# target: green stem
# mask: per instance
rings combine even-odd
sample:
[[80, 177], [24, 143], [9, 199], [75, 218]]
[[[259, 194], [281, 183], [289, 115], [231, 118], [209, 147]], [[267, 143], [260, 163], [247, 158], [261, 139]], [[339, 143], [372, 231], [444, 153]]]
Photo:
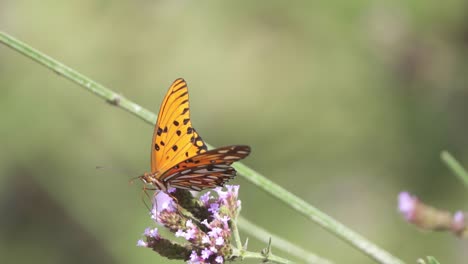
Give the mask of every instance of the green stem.
[[324, 259], [284, 239], [278, 236], [272, 234], [261, 227], [258, 226], [246, 219], [242, 217], [238, 217], [238, 226], [246, 232], [250, 234], [257, 239], [263, 242], [268, 243], [270, 237], [271, 238], [273, 246], [279, 249], [305, 261], [306, 263], [325, 264], [332, 264], [331, 260]]
[[[265, 257], [260, 253], [246, 251], [243, 256], [245, 260], [246, 259], [254, 259], [265, 260]], [[293, 262], [283, 258], [277, 256], [272, 254], [270, 254], [267, 259], [269, 262], [278, 263], [283, 263], [287, 264], [289, 263], [293, 263]]]
[[262, 254], [257, 252], [243, 251], [241, 254], [238, 249], [234, 248], [234, 255], [238, 255], [242, 257], [242, 259], [257, 259], [263, 261], [261, 262], [265, 262], [267, 261], [272, 263], [285, 264], [290, 264], [295, 262], [282, 258], [270, 253], [267, 258]]
[[3, 32], [0, 32], [0, 42], [8, 46], [23, 55], [33, 60], [60, 75], [81, 86], [87, 90], [103, 98], [108, 102], [114, 105], [117, 105], [140, 118], [148, 123], [153, 124], [156, 122], [156, 115], [122, 96], [69, 67], [46, 55], [38, 51], [26, 44]]
[[450, 153], [446, 151], [442, 151], [441, 156], [441, 158], [445, 163], [452, 171], [455, 175], [459, 177], [460, 180], [464, 183], [467, 188], [468, 186], [468, 174], [466, 170], [464, 168]]
[[[234, 167], [241, 173], [243, 177], [262, 189], [285, 203], [297, 211], [335, 235], [342, 239], [380, 263], [389, 264], [398, 264], [403, 262], [382, 249], [373, 244], [363, 237], [348, 228], [293, 194], [269, 180], [259, 173], [238, 162]], [[24, 43], [0, 31], [0, 42], [1, 42], [27, 57], [39, 63], [70, 80], [74, 82], [91, 92], [103, 98], [107, 101], [132, 113], [150, 124], [154, 124], [156, 120], [156, 115], [129, 100], [63, 64], [36, 50]]]
[[269, 180], [264, 176], [241, 163], [234, 164], [234, 166], [238, 172], [240, 172], [246, 179], [273, 196], [277, 198], [322, 227], [342, 239], [380, 263], [389, 264], [402, 264], [404, 262], [385, 251], [358, 234], [306, 202], [275, 183]]
[[240, 249], [242, 249], [242, 244], [238, 228], [237, 222], [239, 218], [239, 214], [240, 208], [238, 208], [235, 219], [231, 219], [231, 224], [232, 224], [231, 228], [233, 237], [237, 248]]

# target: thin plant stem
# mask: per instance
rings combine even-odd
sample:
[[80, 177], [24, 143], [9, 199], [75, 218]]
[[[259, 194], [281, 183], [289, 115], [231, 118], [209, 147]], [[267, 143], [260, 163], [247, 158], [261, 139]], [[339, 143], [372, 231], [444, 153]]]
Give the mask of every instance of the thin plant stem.
[[[277, 256], [271, 253], [267, 259], [269, 262], [278, 263], [284, 263], [286, 264], [290, 263], [294, 263], [293, 262], [283, 258]], [[265, 258], [261, 253], [251, 252], [248, 251], [244, 253], [243, 257], [246, 259], [254, 259], [265, 260]]]
[[301, 259], [307, 263], [320, 264], [332, 264], [331, 260], [324, 259], [278, 236], [272, 234], [261, 227], [258, 226], [243, 217], [238, 217], [238, 224], [241, 230], [243, 230], [262, 242], [268, 243], [270, 237], [272, 241], [272, 247], [275, 247], [296, 257]]
[[242, 244], [238, 228], [238, 224], [237, 222], [239, 218], [239, 212], [240, 208], [237, 209], [235, 220], [234, 218], [231, 222], [232, 224], [231, 228], [233, 236], [236, 246], [238, 249], [242, 249]]
[[269, 180], [264, 176], [243, 164], [238, 162], [234, 167], [242, 175], [249, 181], [269, 194], [277, 198], [322, 227], [328, 231], [334, 234], [370, 257], [380, 263], [389, 264], [401, 264], [405, 262], [387, 252], [339, 222], [334, 219], [283, 188], [277, 184]]
[[[332, 218], [283, 188], [252, 169], [241, 163], [237, 163], [234, 167], [239, 171], [244, 178], [271, 195], [282, 201], [294, 209], [336, 236], [347, 242], [379, 263], [390, 264], [400, 264], [404, 262], [392, 255]], [[153, 124], [156, 122], [156, 115], [124, 97], [118, 94], [71, 68], [40, 52], [3, 32], [0, 32], [0, 42], [16, 51], [74, 82], [89, 91], [101, 97], [113, 105], [118, 106], [137, 116], [148, 123]]]
[[33, 60], [60, 75], [84, 88], [88, 91], [104, 99], [109, 103], [113, 105], [117, 105], [140, 118], [150, 124], [154, 124], [156, 121], [156, 115], [150, 111], [143, 108], [137, 104], [125, 98], [121, 95], [109, 89], [69, 67], [61, 63], [45, 54], [38, 51], [26, 44], [5, 33], [0, 31], [0, 42], [2, 43], [23, 55]]
[[468, 173], [464, 168], [450, 153], [446, 151], [442, 151], [441, 156], [441, 158], [443, 161], [452, 171], [464, 184], [467, 188], [468, 186]]
[[238, 249], [234, 248], [234, 254], [237, 255], [241, 256], [242, 259], [257, 259], [267, 263], [269, 262], [271, 263], [286, 264], [290, 264], [295, 263], [289, 260], [282, 258], [271, 253], [266, 257], [262, 254], [260, 253], [247, 251], [243, 251], [241, 254]]

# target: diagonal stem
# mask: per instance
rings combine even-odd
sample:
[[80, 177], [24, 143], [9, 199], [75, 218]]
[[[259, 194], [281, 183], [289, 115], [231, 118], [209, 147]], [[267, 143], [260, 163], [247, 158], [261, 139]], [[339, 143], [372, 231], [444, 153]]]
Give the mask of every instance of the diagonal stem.
[[237, 248], [233, 248], [233, 255], [239, 256], [243, 259], [256, 259], [262, 262], [263, 263], [267, 263], [286, 264], [290, 264], [295, 263], [291, 261], [280, 257], [273, 254], [269, 254], [266, 258], [263, 254], [255, 252], [246, 251], [242, 252], [238, 249]]
[[441, 158], [445, 163], [459, 179], [463, 182], [466, 187], [468, 187], [468, 173], [465, 169], [449, 152], [445, 151], [444, 150], [441, 154]]
[[[237, 163], [234, 167], [240, 172], [243, 177], [265, 191], [288, 205], [311, 220], [364, 253], [379, 263], [390, 264], [401, 264], [403, 262], [377, 246], [366, 239], [298, 197], [268, 179], [259, 173], [241, 163]], [[154, 124], [156, 120], [156, 115], [124, 97], [118, 94], [69, 67], [36, 50], [24, 43], [0, 31], [0, 42], [27, 57], [50, 69], [111, 103], [124, 109], [140, 118], [150, 124]]]
[[332, 264], [331, 260], [324, 259], [282, 238], [269, 232], [261, 227], [258, 226], [243, 217], [239, 216], [237, 222], [241, 229], [250, 234], [257, 239], [263, 242], [267, 243], [270, 237], [271, 238], [273, 246], [296, 257], [301, 259], [307, 263], [322, 264]]
[[403, 262], [377, 246], [347, 227], [321, 211], [314, 207], [295, 195], [286, 190], [277, 184], [269, 180], [264, 176], [243, 164], [237, 163], [234, 167], [249, 181], [269, 194], [277, 198], [322, 227], [342, 239], [348, 242], [356, 248], [380, 263], [391, 264], [402, 264]]

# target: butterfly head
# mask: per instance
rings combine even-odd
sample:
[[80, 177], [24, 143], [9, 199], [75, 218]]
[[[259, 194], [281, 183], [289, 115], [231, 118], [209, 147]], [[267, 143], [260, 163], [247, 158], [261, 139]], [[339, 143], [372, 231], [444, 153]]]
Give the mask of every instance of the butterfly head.
[[158, 179], [158, 174], [157, 172], [155, 173], [145, 173], [142, 175], [137, 177], [143, 182], [143, 183], [151, 185], [157, 189], [160, 190], [165, 191], [167, 190], [167, 186], [164, 183]]

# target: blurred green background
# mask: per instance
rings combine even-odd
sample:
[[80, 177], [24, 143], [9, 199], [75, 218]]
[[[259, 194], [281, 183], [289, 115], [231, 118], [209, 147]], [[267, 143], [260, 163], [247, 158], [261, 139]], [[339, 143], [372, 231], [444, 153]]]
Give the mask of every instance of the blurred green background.
[[[459, 0], [439, 1], [268, 1], [56, 1], [2, 0], [0, 4], [0, 29], [24, 41], [155, 112], [173, 79], [184, 76], [190, 87], [192, 120], [202, 137], [211, 145], [249, 144], [254, 151], [245, 163], [409, 263], [422, 256], [435, 255], [441, 263], [462, 263], [468, 258], [467, 243], [446, 233], [423, 233], [406, 223], [396, 210], [397, 194], [406, 189], [432, 205], [452, 211], [465, 208], [467, 191], [440, 161], [440, 151], [446, 149], [468, 166], [468, 103], [468, 2]], [[84, 90], [0, 44], [0, 255], [3, 263], [170, 263], [151, 251], [134, 246], [145, 228], [153, 225], [140, 198], [140, 184], [129, 185], [128, 179], [149, 170], [149, 156], [152, 127], [133, 116], [107, 104]], [[242, 179], [238, 176], [234, 183], [240, 184], [244, 216], [259, 225], [337, 263], [373, 263], [371, 260]], [[249, 244], [251, 250], [260, 250], [264, 245], [252, 238]], [[284, 252], [275, 250], [278, 255], [295, 259]], [[109, 170], [96, 170], [95, 166], [105, 166]]]

